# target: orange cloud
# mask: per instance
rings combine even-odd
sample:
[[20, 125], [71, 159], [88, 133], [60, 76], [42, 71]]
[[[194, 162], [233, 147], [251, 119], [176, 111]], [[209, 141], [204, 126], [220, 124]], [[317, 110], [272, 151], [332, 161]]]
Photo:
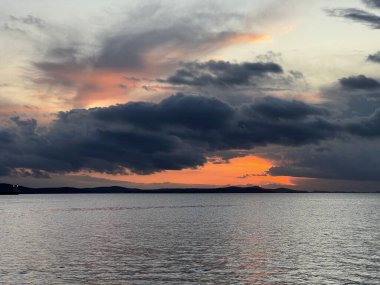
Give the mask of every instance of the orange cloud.
[[272, 40], [271, 36], [264, 34], [241, 33], [236, 33], [238, 34], [232, 34], [225, 38], [224, 43], [227, 46], [239, 44], [245, 44], [261, 42], [268, 42]]
[[[81, 69], [74, 72], [56, 71], [54, 75], [55, 80], [51, 83], [47, 82], [50, 86], [48, 92], [40, 97], [46, 97], [45, 103], [53, 100], [51, 94], [58, 91], [64, 94], [64, 96], [59, 96], [59, 102], [54, 102], [62, 107], [62, 103], [67, 106], [66, 109], [74, 107], [77, 108], [103, 106], [107, 106], [119, 103], [124, 103], [129, 101], [128, 94], [137, 87], [141, 85], [140, 83], [129, 80], [126, 78], [133, 77], [144, 77], [146, 74], [135, 73], [131, 74], [127, 72], [123, 72], [104, 69], [95, 69], [87, 70]], [[61, 82], [69, 82], [68, 86], [59, 83]], [[65, 89], [65, 93], [61, 91]]]
[[75, 97], [73, 98], [74, 102], [77, 106], [86, 107], [105, 106], [114, 104], [125, 101], [124, 97], [126, 92], [130, 87], [123, 78], [123, 74], [107, 70], [94, 70], [87, 74], [77, 74], [76, 80], [79, 82]]
[[[215, 34], [205, 41], [196, 46], [169, 43], [151, 47], [144, 54], [142, 58], [144, 67], [135, 69], [125, 68], [124, 70], [108, 68], [103, 68], [75, 62], [61, 63], [42, 62], [35, 65], [40, 69], [39, 77], [33, 80], [36, 84], [45, 86], [47, 89], [41, 101], [43, 106], [46, 103], [52, 103], [64, 109], [103, 106], [107, 106], [119, 103], [124, 103], [134, 100], [141, 100], [141, 94], [135, 93], [140, 90], [148, 83], [141, 81], [129, 81], [125, 78], [143, 78], [152, 83], [158, 77], [164, 77], [172, 72], [178, 66], [178, 62], [203, 59], [216, 51], [220, 50], [236, 45], [270, 41], [271, 37], [266, 34], [224, 32]], [[144, 88], [145, 91], [156, 91], [148, 88]], [[152, 89], [161, 89], [157, 85]], [[134, 91], [133, 97], [128, 97], [132, 95], [132, 91]], [[42, 89], [37, 92], [43, 93]]]

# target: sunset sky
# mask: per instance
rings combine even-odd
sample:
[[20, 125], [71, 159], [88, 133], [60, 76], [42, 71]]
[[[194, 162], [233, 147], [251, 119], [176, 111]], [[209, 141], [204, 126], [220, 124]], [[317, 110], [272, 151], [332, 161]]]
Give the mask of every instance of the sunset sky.
[[40, 0], [0, 0], [0, 177], [0, 181], [34, 187], [55, 186], [89, 186], [116, 185], [146, 188], [167, 187], [209, 187], [229, 185], [257, 185], [265, 187], [290, 187], [295, 189], [342, 190], [380, 190], [380, 0], [291, 0], [279, 1], [239, 0], [144, 1], [100, 0], [62, 1]]

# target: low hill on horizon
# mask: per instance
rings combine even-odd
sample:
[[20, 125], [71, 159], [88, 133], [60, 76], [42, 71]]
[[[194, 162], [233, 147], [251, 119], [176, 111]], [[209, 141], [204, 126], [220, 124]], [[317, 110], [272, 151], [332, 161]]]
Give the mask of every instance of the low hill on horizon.
[[298, 190], [287, 188], [277, 188], [273, 189], [256, 186], [241, 187], [239, 186], [231, 186], [212, 188], [166, 188], [148, 189], [130, 188], [117, 186], [85, 188], [67, 187], [57, 187], [35, 188], [22, 186], [18, 186], [16, 191], [12, 184], [0, 183], [0, 195], [3, 194], [97, 194], [117, 193], [124, 194], [132, 193], [139, 194], [157, 194], [184, 193], [182, 194], [191, 193], [380, 193], [380, 191], [361, 192], [357, 191], [338, 191]]
[[[281, 188], [271, 189], [263, 188], [258, 186], [244, 187], [233, 186], [213, 188], [162, 188], [145, 190], [136, 188], [128, 188], [119, 186], [101, 187], [87, 188], [65, 187], [34, 188], [19, 186], [18, 191], [19, 194], [53, 194], [76, 193], [149, 193], [304, 193], [308, 191], [295, 190], [287, 188]], [[13, 191], [13, 185], [10, 184], [0, 183], [0, 193]]]

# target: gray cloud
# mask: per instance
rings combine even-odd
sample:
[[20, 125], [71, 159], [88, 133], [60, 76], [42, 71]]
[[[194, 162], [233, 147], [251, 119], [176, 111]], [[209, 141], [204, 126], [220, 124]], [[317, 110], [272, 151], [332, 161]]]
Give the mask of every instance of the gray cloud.
[[[333, 179], [366, 181], [380, 181], [379, 168], [380, 170], [380, 151], [378, 146], [380, 141], [378, 139], [372, 140], [352, 139], [354, 140], [346, 140], [334, 141], [323, 146], [309, 146], [293, 149], [283, 150], [282, 155], [285, 161], [278, 166], [272, 167], [267, 174], [278, 176], [309, 177], [323, 179]], [[349, 189], [340, 189], [344, 191]]]
[[379, 10], [380, 6], [380, 0], [363, 0], [361, 1], [369, 7], [372, 8], [378, 8]]
[[[367, 139], [370, 149], [375, 149], [371, 142], [380, 139], [380, 110], [375, 111], [372, 115], [337, 121], [333, 120], [326, 109], [295, 100], [291, 101], [270, 97], [258, 98], [252, 103], [233, 106], [215, 98], [177, 94], [158, 103], [136, 102], [102, 108], [78, 109], [59, 113], [57, 118], [48, 128], [39, 128], [35, 119], [24, 120], [16, 117], [10, 119], [14, 127], [2, 127], [0, 134], [0, 156], [1, 174], [42, 177], [47, 173], [59, 173], [76, 172], [82, 170], [109, 173], [126, 173], [125, 171], [147, 174], [165, 170], [177, 170], [196, 167], [204, 164], [210, 156], [226, 152], [232, 157], [235, 150], [239, 150], [236, 155], [239, 156], [242, 150], [250, 150], [260, 146], [277, 145], [285, 147], [296, 147], [294, 151], [282, 154], [289, 162], [271, 169], [269, 173], [273, 175], [290, 175], [306, 177], [318, 177], [339, 179], [349, 175], [352, 168], [358, 167], [348, 159], [339, 160], [339, 142], [329, 147], [329, 141], [339, 138], [347, 138], [341, 141], [343, 145], [352, 140]], [[352, 179], [373, 179], [374, 171], [367, 171], [369, 176], [357, 175]], [[328, 158], [333, 160], [327, 168]], [[367, 145], [365, 140], [361, 145]]]
[[45, 171], [34, 169], [11, 169], [8, 175], [14, 179], [17, 178], [22, 178], [29, 177], [39, 179], [48, 179], [52, 177]]
[[[275, 150], [271, 149], [264, 149], [260, 155], [277, 161], [278, 165], [269, 170], [268, 175], [314, 178], [334, 180], [380, 181], [379, 171], [380, 167], [380, 151], [379, 147], [380, 139], [380, 94], [377, 80], [362, 75], [343, 78], [339, 80], [339, 84], [323, 91], [330, 102], [324, 106], [330, 111], [330, 118], [336, 125], [340, 126], [338, 139], [328, 140], [316, 144], [290, 148], [282, 146]], [[313, 185], [309, 183], [307, 188], [313, 189]], [[305, 185], [301, 180], [300, 185]], [[319, 189], [316, 185], [314, 189]]]
[[263, 97], [265, 98], [260, 98], [253, 104], [248, 108], [254, 114], [261, 117], [271, 119], [276, 121], [284, 119], [295, 120], [301, 120], [305, 119], [310, 116], [317, 115], [327, 115], [328, 111], [324, 109], [313, 106], [305, 103], [301, 101], [291, 100], [293, 101], [288, 101], [273, 97]]
[[201, 86], [209, 86], [226, 87], [248, 85], [254, 84], [254, 77], [263, 77], [269, 74], [280, 74], [284, 72], [281, 66], [275, 63], [269, 62], [264, 63], [260, 62], [253, 62], [255, 63], [248, 62], [236, 64], [224, 61], [209, 61], [204, 63], [192, 62], [184, 63], [182, 68], [176, 71], [176, 73], [163, 81], [171, 84], [178, 85]]
[[45, 27], [45, 25], [44, 21], [40, 18], [32, 15], [28, 15], [23, 17], [19, 17], [12, 15], [10, 15], [9, 18], [12, 22], [22, 23], [22, 24], [34, 26], [41, 29]]
[[[120, 22], [107, 28], [105, 33], [95, 35], [92, 43], [84, 43], [82, 39], [75, 36], [62, 39], [54, 34], [49, 28], [44, 31], [51, 42], [46, 42], [43, 47], [47, 49], [42, 59], [32, 62], [33, 67], [36, 71], [32, 76], [28, 75], [34, 83], [49, 88], [55, 87], [65, 92], [70, 91], [76, 95], [62, 99], [72, 100], [73, 106], [80, 106], [90, 95], [90, 90], [102, 90], [102, 83], [96, 84], [95, 80], [91, 80], [91, 76], [96, 76], [96, 72], [112, 71], [119, 73], [125, 72], [128, 79], [128, 73], [146, 73], [150, 76], [157, 77], [151, 73], [165, 74], [177, 66], [180, 61], [190, 61], [232, 44], [233, 40], [237, 38], [250, 38], [253, 42], [256, 36], [259, 40], [262, 35], [252, 30], [248, 30], [244, 24], [245, 19], [241, 14], [224, 11], [222, 7], [210, 11], [192, 7], [192, 17], [188, 16], [188, 11], [182, 11], [174, 14], [168, 12], [168, 7], [158, 1], [153, 4], [140, 6], [138, 11], [131, 12]], [[61, 34], [76, 35], [71, 31], [62, 31]], [[84, 83], [82, 73], [88, 79]], [[149, 86], [144, 87], [149, 90], [155, 90]], [[145, 16], [149, 14], [149, 21]], [[116, 96], [120, 95], [121, 90]]]
[[351, 118], [357, 116], [370, 116], [373, 112], [380, 107], [380, 82], [373, 78], [362, 75], [357, 75], [353, 76], [349, 76], [339, 79], [336, 84], [334, 84], [326, 88], [322, 89], [322, 93], [327, 102], [326, 106], [336, 117], [345, 118]]
[[14, 27], [14, 26], [7, 24], [9, 23], [4, 23], [2, 27], [3, 30], [5, 31], [17, 33], [24, 35], [28, 34], [27, 33], [27, 31], [18, 27]]
[[357, 90], [375, 90], [380, 88], [380, 82], [372, 78], [368, 77], [364, 75], [357, 75], [359, 76], [354, 76], [343, 78], [342, 77], [339, 81], [342, 87], [346, 89]]
[[203, 27], [190, 22], [185, 25], [176, 23], [176, 25], [144, 31], [137, 33], [115, 35], [104, 40], [101, 51], [96, 60], [95, 67], [116, 69], [123, 70], [143, 70], [153, 63], [148, 62], [148, 55], [152, 52], [159, 52], [160, 48], [165, 47], [166, 50], [159, 59], [170, 61], [170, 52], [179, 53], [181, 57], [176, 60], [185, 59], [188, 55], [195, 56], [218, 48], [231, 38], [239, 35], [239, 32], [233, 31], [210, 32]]
[[179, 61], [193, 60], [208, 53], [231, 44], [232, 40], [242, 36], [247, 38], [255, 36], [259, 39], [262, 34], [256, 30], [249, 28], [247, 21], [251, 21], [250, 17], [252, 12], [242, 11], [239, 6], [235, 7], [228, 5], [216, 5], [206, 1], [194, 1], [190, 3], [177, 3], [173, 7], [173, 3], [162, 1], [152, 1], [148, 4], [139, 4], [136, 10], [132, 10], [123, 20], [112, 28], [100, 38], [101, 43], [99, 52], [96, 58], [95, 67], [123, 70], [144, 70], [158, 63], [164, 67], [171, 66]]
[[[327, 11], [328, 15], [335, 17], [339, 17], [347, 19], [352, 21], [361, 23], [375, 29], [380, 29], [380, 17], [376, 14], [366, 11], [362, 9], [352, 8], [339, 8], [335, 9], [328, 9]], [[380, 2], [377, 0], [362, 0], [363, 3], [369, 8], [377, 9], [380, 8]]]
[[363, 137], [370, 137], [368, 138], [376, 137], [380, 137], [380, 109], [377, 109], [371, 116], [362, 118], [348, 124], [347, 127], [350, 133]]
[[[372, 181], [380, 181], [379, 168], [380, 170], [380, 151], [379, 147], [380, 139], [380, 103], [372, 95], [373, 93], [347, 94], [350, 112], [347, 112], [344, 118], [336, 119], [335, 123], [341, 126], [341, 139], [329, 140], [316, 145], [303, 146], [295, 148], [281, 148], [275, 158], [279, 164], [271, 168], [268, 174], [278, 176], [309, 177], [309, 178]], [[272, 157], [275, 154], [263, 153], [264, 156]], [[362, 115], [354, 117], [355, 113]]]
[[85, 71], [89, 66], [74, 59], [67, 59], [60, 61], [46, 61], [36, 62], [32, 65], [36, 68], [43, 74], [32, 80], [36, 83], [51, 86], [56, 86], [64, 88], [74, 88], [79, 90], [84, 84], [73, 76], [71, 75], [75, 74], [79, 74]]
[[[243, 106], [236, 87], [247, 86], [251, 94], [258, 87], [278, 89], [288, 85], [290, 81], [304, 77], [298, 72], [285, 72], [280, 65], [267, 59], [263, 62], [245, 63], [233, 63], [218, 61], [200, 63], [192, 61], [197, 57], [222, 47], [229, 39], [244, 33], [242, 26], [229, 23], [241, 23], [242, 15], [215, 12], [191, 13], [194, 19], [181, 15], [170, 18], [164, 13], [165, 7], [155, 7], [150, 10], [144, 10], [114, 29], [109, 29], [90, 53], [69, 39], [64, 45], [54, 43], [54, 36], [43, 59], [32, 64], [39, 71], [35, 83], [51, 86], [55, 85], [76, 90], [79, 94], [84, 90], [97, 90], [97, 85], [85, 84], [73, 76], [69, 77], [64, 74], [89, 73], [97, 69], [111, 69], [119, 71], [149, 71], [157, 61], [165, 72], [174, 68], [178, 60], [189, 61], [164, 81], [173, 85], [184, 85], [190, 88], [211, 86], [227, 93], [228, 98], [237, 102], [233, 106], [220, 99], [179, 95], [167, 99], [158, 104], [140, 102], [87, 110], [76, 110], [60, 113], [55, 121], [46, 130], [39, 128], [35, 119], [25, 120], [15, 117], [11, 119], [14, 127], [0, 129], [0, 174], [12, 173], [16, 175], [41, 177], [48, 172], [61, 173], [84, 170], [112, 173], [122, 173], [125, 168], [138, 173], [149, 173], [169, 169], [180, 169], [202, 165], [211, 154], [229, 151], [233, 157], [235, 149], [244, 150], [266, 145], [297, 146], [322, 143], [304, 155], [306, 159], [292, 165], [286, 164], [280, 169], [273, 169], [271, 173], [292, 173], [307, 177], [351, 177], [355, 179], [365, 179], [365, 171], [369, 172], [367, 179], [374, 179], [377, 162], [370, 163], [371, 169], [353, 174], [360, 158], [359, 152], [352, 161], [348, 157], [354, 146], [347, 147], [346, 154], [340, 154], [337, 150], [321, 152], [327, 141], [341, 135], [368, 139], [369, 150], [376, 154], [376, 140], [379, 135], [379, 112], [374, 112], [378, 107], [378, 81], [363, 75], [347, 77], [340, 80], [339, 96], [347, 98], [348, 116], [362, 115], [351, 120], [335, 121], [327, 110], [299, 101], [291, 101], [270, 97], [248, 100]], [[366, 24], [375, 29], [380, 27], [379, 16], [360, 9], [334, 9], [329, 14]], [[18, 18], [13, 21], [38, 27], [38, 21], [31, 18]], [[364, 1], [369, 7], [378, 8], [378, 1]], [[368, 60], [377, 62], [378, 55], [369, 55]], [[308, 156], [314, 157], [323, 153], [319, 163]], [[345, 157], [341, 163], [331, 160], [338, 160], [340, 155]], [[371, 155], [364, 153], [362, 157], [368, 160]], [[340, 149], [339, 143], [333, 149]], [[272, 82], [285, 82], [277, 85]], [[151, 57], [158, 59], [152, 62]]]
[[[235, 36], [251, 34], [253, 37], [256, 33], [244, 31], [242, 14], [224, 11], [222, 5], [212, 11], [200, 9], [208, 4], [187, 5], [186, 10], [179, 9], [174, 15], [164, 2], [152, 1], [152, 3], [138, 5], [137, 9], [129, 11], [122, 21], [107, 28], [105, 33], [96, 35], [97, 50], [84, 60], [94, 68], [103, 68], [117, 70], [129, 70], [136, 71], [148, 68], [155, 64], [149, 57], [156, 53], [155, 60], [161, 64], [165, 61], [173, 63], [173, 61], [204, 54], [219, 48]], [[64, 48], [72, 53], [78, 53], [83, 46], [77, 44], [82, 41], [76, 38]], [[48, 52], [49, 58], [56, 54], [61, 59], [60, 55], [55, 52]], [[56, 43], [51, 43], [52, 49], [57, 50]], [[188, 8], [192, 13], [190, 18]]]
[[0, 145], [6, 145], [12, 142], [13, 140], [13, 135], [11, 131], [9, 130], [5, 130], [7, 129], [1, 130], [0, 128]]
[[111, 173], [124, 173], [125, 168], [133, 172], [146, 174], [164, 170], [175, 170], [196, 167], [204, 164], [209, 156], [218, 151], [238, 149], [249, 149], [270, 144], [287, 145], [293, 146], [316, 143], [336, 136], [339, 127], [321, 118], [324, 110], [296, 101], [287, 101], [279, 99], [262, 99], [256, 103], [234, 107], [215, 98], [192, 96], [178, 94], [170, 97], [157, 104], [138, 102], [104, 108], [95, 108], [87, 110], [80, 109], [59, 113], [57, 119], [45, 130], [39, 129], [34, 120], [24, 120], [13, 118], [15, 128], [5, 129], [1, 132], [11, 134], [10, 139], [3, 140], [3, 147], [0, 152], [0, 160], [2, 167], [2, 174], [16, 168], [40, 170], [46, 172], [62, 173], [83, 170]]
[[344, 18], [353, 21], [362, 23], [367, 25], [372, 28], [376, 29], [380, 29], [380, 16], [360, 9], [351, 8], [347, 8], [345, 9], [336, 9], [328, 10], [328, 14], [331, 16]]
[[376, 63], [380, 63], [380, 52], [377, 52], [377, 53], [369, 55], [367, 59], [369, 61]]
[[[186, 92], [200, 92], [203, 94], [211, 94], [232, 104], [240, 104], [243, 102], [249, 103], [254, 98], [282, 94], [288, 92], [296, 93], [299, 92], [307, 92], [310, 87], [301, 72], [292, 70], [286, 72], [282, 66], [274, 61], [280, 60], [281, 55], [270, 52], [268, 54], [256, 57], [256, 61], [235, 63], [227, 61], [218, 61], [212, 60], [204, 62], [194, 61], [180, 63], [180, 67], [171, 75], [164, 79], [157, 79], [157, 82], [167, 84], [164, 88], [187, 90]], [[234, 96], [230, 96], [233, 89]]]
[[21, 34], [25, 36], [27, 36], [32, 30], [29, 28], [36, 28], [40, 30], [45, 28], [45, 22], [40, 18], [30, 15], [19, 17], [12, 15], [10, 15], [7, 21], [3, 23], [2, 28], [3, 30], [7, 31]]

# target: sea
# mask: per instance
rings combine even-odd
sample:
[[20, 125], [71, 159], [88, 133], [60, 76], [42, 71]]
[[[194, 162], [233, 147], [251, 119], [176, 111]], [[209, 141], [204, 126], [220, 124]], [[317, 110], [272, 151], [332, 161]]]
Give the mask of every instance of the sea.
[[352, 284], [380, 284], [380, 194], [328, 194], [322, 193], [264, 194], [72, 194], [0, 196], [0, 284], [113, 284]]

